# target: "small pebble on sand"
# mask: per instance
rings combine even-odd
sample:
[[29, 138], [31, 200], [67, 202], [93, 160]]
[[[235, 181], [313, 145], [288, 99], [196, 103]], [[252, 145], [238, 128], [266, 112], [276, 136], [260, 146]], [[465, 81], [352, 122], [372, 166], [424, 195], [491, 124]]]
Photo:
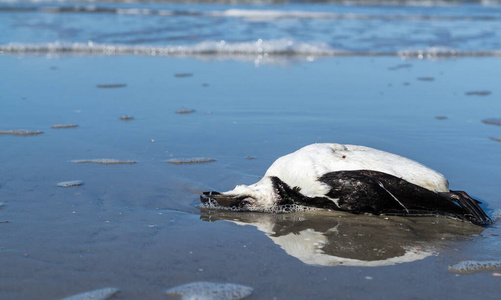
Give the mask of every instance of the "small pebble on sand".
[[176, 296], [182, 296], [182, 299], [226, 300], [232, 300], [243, 299], [251, 295], [253, 289], [250, 287], [236, 284], [228, 283], [195, 282], [172, 288], [166, 291], [166, 294]]
[[483, 123], [493, 125], [497, 125], [501, 126], [501, 119], [496, 119], [492, 118], [494, 119], [488, 119], [482, 120]]
[[189, 114], [195, 112], [195, 110], [193, 109], [188, 109], [184, 110], [178, 110], [174, 112], [177, 114]]
[[84, 182], [79, 180], [76, 180], [72, 181], [68, 181], [60, 182], [56, 185], [59, 187], [71, 187], [80, 186], [84, 184]]
[[122, 115], [119, 119], [123, 121], [129, 121], [135, 119], [131, 116], [125, 115], [123, 117]]
[[194, 164], [207, 163], [216, 161], [216, 160], [212, 158], [196, 157], [196, 158], [176, 159], [171, 159], [167, 160], [168, 163], [173, 164], [179, 165], [184, 164]]
[[74, 124], [57, 124], [59, 125], [54, 125], [50, 127], [53, 129], [60, 129], [75, 128], [79, 126], [80, 125]]
[[486, 96], [491, 94], [491, 92], [489, 91], [469, 91], [464, 93], [466, 94], [464, 95], [473, 96]]
[[25, 136], [32, 136], [41, 134], [45, 133], [42, 131], [38, 131], [20, 130], [0, 130], [0, 135], [6, 135]]
[[136, 162], [131, 160], [127, 160], [107, 159], [85, 159], [83, 160], [73, 160], [70, 162], [77, 163], [86, 163], [105, 164], [109, 165], [120, 164], [135, 164]]
[[100, 88], [120, 88], [125, 87], [128, 85], [124, 84], [98, 84], [97, 87]]
[[100, 289], [87, 292], [75, 295], [61, 299], [62, 300], [105, 300], [110, 298], [121, 290], [117, 289], [119, 288], [102, 288], [104, 289]]

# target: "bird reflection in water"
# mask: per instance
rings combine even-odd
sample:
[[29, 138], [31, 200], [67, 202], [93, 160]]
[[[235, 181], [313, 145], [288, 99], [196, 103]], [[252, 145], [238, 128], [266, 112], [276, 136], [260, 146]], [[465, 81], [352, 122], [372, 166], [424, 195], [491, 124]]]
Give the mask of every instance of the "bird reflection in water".
[[210, 222], [222, 220], [231, 222], [240, 225], [252, 225], [265, 234], [288, 254], [309, 265], [330, 266], [344, 265], [349, 266], [384, 266], [416, 261], [433, 255], [437, 255], [440, 249], [448, 242], [481, 233], [484, 228], [464, 222], [442, 218], [423, 217], [411, 218], [356, 215], [342, 212], [324, 211], [312, 211], [277, 214], [201, 209], [201, 219]]

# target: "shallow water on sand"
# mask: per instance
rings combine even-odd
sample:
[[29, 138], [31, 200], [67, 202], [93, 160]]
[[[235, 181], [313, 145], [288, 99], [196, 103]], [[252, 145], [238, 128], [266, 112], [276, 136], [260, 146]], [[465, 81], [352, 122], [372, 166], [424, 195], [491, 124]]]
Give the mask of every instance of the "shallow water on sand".
[[[125, 56], [57, 56], [1, 56], [0, 62], [4, 71], [0, 85], [0, 130], [41, 130], [45, 133], [31, 136], [0, 135], [1, 176], [0, 186], [0, 299], [55, 299], [108, 286], [122, 289], [117, 299], [166, 299], [163, 290], [194, 281], [232, 282], [255, 288], [251, 299], [286, 299], [453, 298], [480, 297], [493, 300], [499, 295], [499, 278], [495, 270], [465, 274], [450, 273], [449, 266], [465, 260], [499, 260], [500, 229], [495, 225], [486, 229], [444, 218], [387, 218], [324, 212], [308, 212], [280, 215], [208, 211], [197, 208], [199, 191], [228, 189], [257, 181], [276, 158], [313, 142], [335, 142], [366, 145], [406, 156], [430, 166], [447, 176], [453, 189], [464, 190], [484, 202], [483, 206], [489, 214], [500, 207], [501, 144], [492, 138], [501, 138], [501, 127], [481, 122], [486, 119], [499, 119], [501, 88], [498, 81], [501, 61], [495, 58], [468, 58], [440, 61], [405, 60], [395, 57], [365, 57], [329, 58], [314, 62], [282, 66], [258, 66], [237, 61], [209, 62], [180, 58]], [[72, 160], [111, 159], [137, 162], [133, 164], [77, 164]], [[203, 157], [216, 160], [208, 163], [178, 165], [167, 163], [168, 159], [184, 160]], [[78, 180], [86, 184], [62, 189], [57, 183]], [[51, 129], [56, 124], [78, 124], [74, 128]], [[489, 95], [477, 95], [471, 91], [490, 91]], [[97, 85], [122, 85], [116, 88], [101, 88]], [[123, 115], [134, 117], [126, 122], [119, 120]], [[175, 113], [181, 110], [195, 110], [188, 114]]]

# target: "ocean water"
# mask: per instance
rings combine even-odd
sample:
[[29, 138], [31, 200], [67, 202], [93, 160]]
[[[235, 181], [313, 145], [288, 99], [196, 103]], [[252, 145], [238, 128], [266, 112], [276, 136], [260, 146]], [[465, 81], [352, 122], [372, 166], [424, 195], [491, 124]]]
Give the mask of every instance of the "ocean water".
[[[164, 291], [195, 282], [231, 283], [253, 288], [249, 299], [499, 299], [500, 251], [501, 177], [501, 59], [501, 4], [497, 1], [345, 1], [136, 1], [0, 1], [0, 237], [0, 299], [59, 299], [90, 291], [121, 292], [109, 299], [176, 299]], [[286, 214], [274, 214], [207, 210], [198, 207], [200, 191], [222, 191], [258, 181], [274, 159], [315, 142], [337, 142], [369, 146], [409, 157], [445, 174], [452, 190], [464, 190], [482, 202], [482, 206], [496, 223], [486, 228], [443, 218], [408, 218], [354, 215], [327, 211], [308, 211]], [[193, 284], [217, 291], [225, 285]]]
[[287, 56], [287, 60], [298, 57], [302, 60], [311, 60], [316, 57], [346, 55], [386, 55], [423, 58], [470, 56], [500, 56], [501, 42], [501, 7], [497, 1], [390, 1], [312, 1], [273, 1], [245, 2], [205, 1], [184, 3], [173, 1], [103, 1], [0, 1], [1, 26], [0, 51], [7, 53], [24, 53], [29, 52], [59, 54], [63, 53], [167, 55], [188, 56], [217, 56], [220, 60], [237, 57], [262, 61], [274, 61], [269, 55]]

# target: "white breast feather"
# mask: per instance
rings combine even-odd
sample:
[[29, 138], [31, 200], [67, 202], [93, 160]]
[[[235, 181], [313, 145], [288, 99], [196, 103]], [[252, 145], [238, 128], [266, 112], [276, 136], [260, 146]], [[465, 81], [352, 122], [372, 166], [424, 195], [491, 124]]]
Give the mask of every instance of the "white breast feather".
[[266, 208], [274, 205], [275, 197], [270, 177], [276, 176], [291, 187], [299, 187], [303, 195], [311, 197], [322, 197], [331, 190], [328, 185], [318, 181], [318, 178], [327, 173], [339, 171], [368, 170], [380, 171], [403, 179], [409, 182], [435, 192], [448, 192], [448, 182], [443, 175], [419, 163], [401, 156], [372, 148], [362, 146], [327, 143], [320, 143], [306, 146], [292, 153], [279, 158], [270, 167], [260, 181], [252, 185], [239, 185], [233, 190], [226, 192], [228, 194], [248, 194], [260, 200], [259, 206]]
[[334, 144], [313, 144], [303, 147], [295, 152], [277, 159], [267, 171], [265, 176], [276, 176], [292, 187], [299, 186], [303, 194], [311, 197], [324, 195], [330, 190], [329, 186], [319, 182], [318, 178], [326, 173], [340, 171], [363, 170], [371, 170], [383, 172], [400, 178], [429, 190], [439, 192], [448, 192], [448, 183], [443, 175], [414, 161], [401, 156], [363, 146]]

